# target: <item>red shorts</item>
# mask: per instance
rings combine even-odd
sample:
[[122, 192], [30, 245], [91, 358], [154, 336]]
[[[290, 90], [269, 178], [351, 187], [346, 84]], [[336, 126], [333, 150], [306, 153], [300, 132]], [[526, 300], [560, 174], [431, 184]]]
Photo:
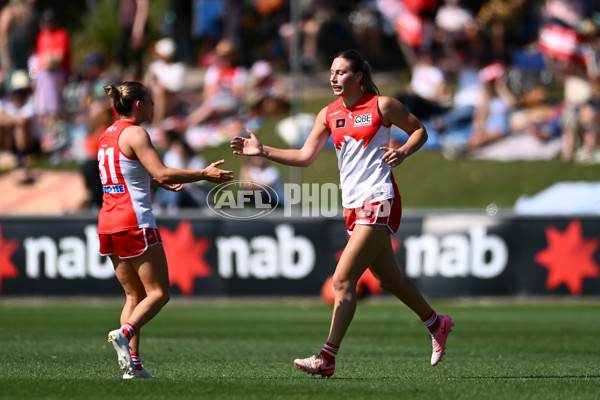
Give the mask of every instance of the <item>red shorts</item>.
[[99, 251], [100, 255], [106, 256], [116, 254], [119, 258], [123, 259], [136, 257], [142, 254], [151, 246], [162, 243], [162, 239], [159, 230], [155, 228], [143, 228], [119, 232], [111, 234], [98, 234], [100, 244]]
[[397, 197], [377, 202], [366, 203], [360, 208], [348, 209], [344, 207], [344, 215], [350, 236], [356, 224], [373, 225], [386, 225], [393, 234], [399, 229], [402, 212], [401, 198]]

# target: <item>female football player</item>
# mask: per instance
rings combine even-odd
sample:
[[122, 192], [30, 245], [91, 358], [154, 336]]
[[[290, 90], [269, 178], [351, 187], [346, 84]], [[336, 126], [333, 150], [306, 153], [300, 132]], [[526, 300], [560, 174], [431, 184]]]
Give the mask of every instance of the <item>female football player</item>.
[[[390, 237], [399, 227], [402, 209], [400, 196], [392, 171], [426, 142], [427, 134], [421, 122], [398, 101], [390, 97], [380, 96], [371, 74], [370, 66], [357, 51], [349, 50], [338, 54], [331, 65], [330, 84], [338, 99], [321, 110], [307, 139], [301, 149], [281, 149], [263, 145], [252, 131], [248, 130], [249, 138], [234, 137], [230, 144], [234, 154], [263, 157], [287, 165], [306, 167], [314, 161], [331, 135], [336, 149], [340, 174], [343, 207], [349, 235], [349, 240], [337, 265], [333, 278], [335, 297], [333, 313], [328, 339], [320, 353], [307, 358], [293, 360], [296, 366], [312, 375], [333, 376], [339, 347], [354, 316], [357, 302], [356, 285], [363, 272], [369, 268], [382, 287], [396, 296], [419, 316], [431, 334], [433, 350], [431, 365], [437, 365], [444, 355], [447, 337], [453, 323], [449, 316], [439, 315], [433, 310], [415, 285], [408, 280], [396, 263]], [[397, 149], [389, 147], [391, 125], [397, 126], [409, 135], [407, 142]]]
[[121, 328], [111, 331], [107, 337], [117, 351], [119, 366], [125, 371], [123, 379], [152, 378], [143, 368], [139, 358], [140, 328], [154, 317], [169, 300], [169, 280], [167, 262], [161, 239], [151, 208], [151, 187], [156, 186], [175, 191], [183, 190], [185, 183], [201, 180], [222, 183], [233, 179], [233, 172], [217, 168], [224, 160], [213, 163], [203, 170], [185, 170], [166, 167], [154, 147], [147, 132], [139, 124], [151, 121], [154, 103], [147, 87], [138, 82], [125, 82], [118, 86], [108, 85], [104, 89], [119, 117], [98, 139], [98, 158], [100, 178], [103, 188], [103, 202], [98, 219], [98, 232], [100, 244], [100, 254], [109, 256], [113, 263], [116, 275], [125, 292], [126, 300], [120, 318]]

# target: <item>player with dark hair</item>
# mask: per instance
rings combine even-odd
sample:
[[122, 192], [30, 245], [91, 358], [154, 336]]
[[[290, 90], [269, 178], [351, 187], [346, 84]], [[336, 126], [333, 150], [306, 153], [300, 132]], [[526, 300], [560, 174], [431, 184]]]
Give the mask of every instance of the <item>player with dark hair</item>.
[[167, 190], [180, 191], [185, 187], [184, 183], [206, 180], [217, 183], [232, 181], [234, 172], [217, 168], [224, 160], [213, 163], [203, 170], [184, 170], [165, 167], [148, 134], [139, 124], [151, 121], [154, 103], [147, 87], [138, 82], [125, 82], [118, 86], [109, 85], [104, 88], [120, 118], [103, 132], [98, 141], [98, 160], [100, 177], [103, 188], [103, 202], [98, 219], [98, 232], [100, 244], [100, 254], [109, 256], [114, 266], [116, 275], [125, 292], [126, 300], [120, 318], [121, 328], [109, 332], [108, 339], [117, 350], [119, 366], [125, 371], [123, 379], [152, 378], [143, 368], [139, 356], [140, 328], [154, 317], [169, 300], [169, 279], [167, 263], [160, 235], [151, 209], [151, 186], [159, 186]]
[[[308, 358], [294, 360], [295, 366], [309, 373], [328, 377], [334, 374], [337, 352], [355, 313], [357, 301], [356, 286], [359, 279], [368, 267], [382, 287], [396, 296], [419, 316], [431, 334], [433, 351], [430, 364], [437, 365], [444, 355], [447, 337], [453, 324], [449, 316], [439, 315], [432, 309], [419, 290], [402, 272], [396, 262], [390, 237], [399, 227], [402, 212], [400, 195], [391, 170], [422, 146], [427, 141], [427, 133], [421, 122], [398, 101], [390, 97], [379, 95], [379, 91], [372, 78], [370, 66], [357, 51], [349, 50], [338, 54], [331, 65], [330, 82], [334, 95], [340, 97], [321, 110], [307, 139], [301, 149], [281, 149], [263, 145], [252, 131], [248, 130], [250, 138], [234, 137], [231, 143], [234, 154], [263, 157], [287, 165], [306, 167], [314, 161], [328, 140], [332, 136], [339, 162], [343, 208], [350, 238], [337, 265], [333, 278], [335, 301], [329, 336], [321, 352]], [[407, 142], [397, 149], [389, 147], [391, 125], [397, 126], [409, 135]]]

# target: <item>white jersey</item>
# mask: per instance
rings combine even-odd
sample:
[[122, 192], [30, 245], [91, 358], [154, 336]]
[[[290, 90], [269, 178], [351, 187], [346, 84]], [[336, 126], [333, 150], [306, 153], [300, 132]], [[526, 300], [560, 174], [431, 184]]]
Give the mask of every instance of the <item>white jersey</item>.
[[360, 207], [365, 203], [381, 201], [395, 197], [398, 193], [390, 165], [380, 160], [385, 152], [379, 148], [383, 146], [389, 146], [391, 126], [384, 125], [380, 118], [378, 103], [378, 95], [366, 93], [350, 108], [346, 108], [341, 98], [329, 104], [327, 108], [326, 121], [332, 135], [337, 154], [342, 194], [342, 203], [345, 208], [353, 208]]

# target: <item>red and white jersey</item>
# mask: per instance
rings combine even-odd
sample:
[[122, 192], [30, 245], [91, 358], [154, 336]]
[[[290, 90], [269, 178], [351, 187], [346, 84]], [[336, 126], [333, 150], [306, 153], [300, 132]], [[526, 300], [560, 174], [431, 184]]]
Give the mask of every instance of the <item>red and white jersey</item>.
[[103, 191], [103, 204], [99, 214], [97, 233], [102, 234], [109, 234], [132, 229], [147, 228], [156, 228], [156, 223], [152, 213], [150, 184], [151, 176], [139, 160], [130, 158], [121, 152], [118, 142], [120, 136], [124, 129], [134, 125], [130, 120], [118, 120], [103, 132], [98, 141], [98, 156], [99, 170]]
[[352, 208], [361, 207], [366, 202], [375, 202], [395, 197], [397, 190], [390, 166], [380, 159], [385, 152], [379, 149], [382, 146], [389, 146], [391, 126], [384, 125], [380, 118], [378, 103], [379, 96], [374, 94], [366, 93], [350, 108], [346, 108], [341, 98], [329, 104], [327, 108], [326, 121], [332, 135], [337, 154], [342, 194], [342, 203], [345, 208]]

